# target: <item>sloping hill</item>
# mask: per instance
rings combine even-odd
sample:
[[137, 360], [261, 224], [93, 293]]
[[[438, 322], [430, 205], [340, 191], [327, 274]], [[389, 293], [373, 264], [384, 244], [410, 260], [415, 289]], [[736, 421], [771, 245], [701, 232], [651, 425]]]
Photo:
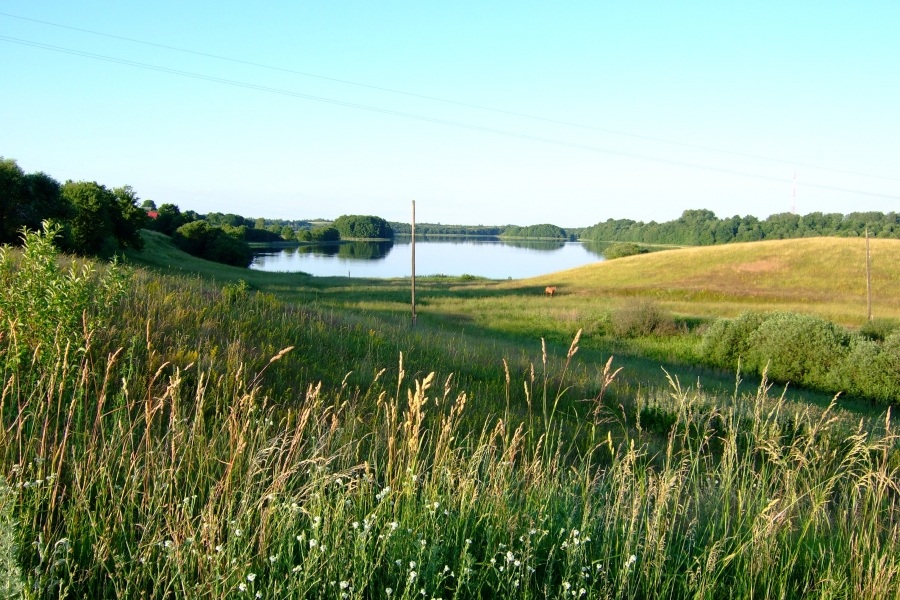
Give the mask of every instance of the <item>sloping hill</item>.
[[[599, 297], [649, 297], [680, 313], [713, 316], [733, 315], [747, 309], [788, 310], [817, 313], [842, 323], [858, 324], [866, 317], [866, 252], [864, 239], [834, 238], [808, 238], [676, 249], [612, 260], [529, 280], [528, 285], [557, 285], [564, 295]], [[873, 312], [876, 317], [900, 318], [900, 240], [872, 239], [870, 243]]]

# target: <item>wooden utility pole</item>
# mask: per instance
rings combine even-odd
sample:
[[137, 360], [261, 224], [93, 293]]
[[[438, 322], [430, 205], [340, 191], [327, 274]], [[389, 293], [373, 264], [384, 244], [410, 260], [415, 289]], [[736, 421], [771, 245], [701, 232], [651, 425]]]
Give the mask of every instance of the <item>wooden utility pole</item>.
[[867, 320], [872, 321], [872, 309], [871, 286], [870, 252], [870, 248], [868, 230], [867, 226], [865, 230], [866, 242], [866, 268], [867, 290]]
[[415, 326], [417, 317], [416, 312], [415, 287], [416, 268], [415, 247], [415, 200], [412, 200], [412, 207], [411, 238], [411, 289], [412, 325]]

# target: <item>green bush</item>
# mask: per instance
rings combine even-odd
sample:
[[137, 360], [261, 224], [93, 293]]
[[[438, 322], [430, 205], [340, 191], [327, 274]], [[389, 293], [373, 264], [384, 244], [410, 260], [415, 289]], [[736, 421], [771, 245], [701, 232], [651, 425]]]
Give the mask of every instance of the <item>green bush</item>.
[[900, 324], [897, 320], [891, 319], [878, 318], [870, 320], [861, 326], [859, 333], [870, 339], [877, 341], [883, 341], [893, 332], [900, 330]]
[[730, 370], [737, 370], [740, 361], [745, 358], [750, 348], [750, 336], [760, 325], [765, 317], [761, 313], [751, 312], [745, 312], [735, 319], [718, 319], [709, 327], [703, 337], [700, 348], [700, 356], [711, 365]]
[[611, 321], [613, 332], [617, 337], [641, 337], [653, 335], [664, 336], [673, 335], [677, 329], [672, 316], [656, 304], [648, 301], [638, 301], [614, 311], [611, 316]]
[[[900, 344], [881, 344], [860, 335], [854, 335], [850, 345], [850, 350], [836, 374], [837, 383], [840, 388], [850, 394], [867, 397], [883, 403], [896, 403], [900, 398]], [[899, 334], [896, 340], [900, 340]]]
[[630, 256], [639, 254], [648, 253], [650, 250], [635, 243], [618, 243], [610, 246], [603, 252], [603, 256], [608, 260]]
[[773, 313], [765, 318], [758, 328], [749, 337], [749, 349], [746, 362], [749, 369], [762, 373], [768, 366], [768, 374], [773, 380], [793, 383], [825, 390], [834, 390], [833, 382], [830, 373], [842, 363], [849, 351], [850, 335], [844, 328], [815, 316], [793, 313]]
[[0, 330], [0, 348], [5, 344], [17, 345], [18, 353], [41, 353], [50, 347], [63, 347], [85, 332], [105, 326], [112, 317], [114, 307], [125, 291], [125, 275], [115, 263], [98, 270], [88, 263], [72, 261], [66, 269], [60, 263], [53, 241], [60, 228], [45, 223], [43, 232], [24, 232], [23, 237], [23, 249], [20, 255], [6, 246], [0, 247], [0, 312], [6, 331]]
[[699, 357], [708, 364], [724, 369], [737, 370], [739, 363], [744, 372], [760, 375], [765, 371], [772, 381], [791, 383], [832, 393], [843, 393], [888, 404], [900, 401], [900, 330], [893, 331], [882, 342], [862, 332], [852, 334], [842, 327], [817, 317], [793, 313], [778, 313], [766, 314], [747, 312], [734, 319], [719, 319], [708, 328], [700, 344]]

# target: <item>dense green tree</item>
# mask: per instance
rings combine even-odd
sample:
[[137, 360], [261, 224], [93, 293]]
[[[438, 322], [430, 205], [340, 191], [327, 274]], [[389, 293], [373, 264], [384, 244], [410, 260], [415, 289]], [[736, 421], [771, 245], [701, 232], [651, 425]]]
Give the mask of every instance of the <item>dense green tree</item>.
[[0, 243], [18, 244], [21, 240], [21, 231], [23, 227], [33, 231], [41, 230], [41, 223], [45, 220], [53, 220], [63, 223], [74, 215], [73, 206], [61, 196], [59, 182], [43, 172], [25, 174], [14, 160], [0, 158]]
[[160, 206], [157, 211], [157, 217], [149, 223], [149, 228], [170, 236], [181, 226], [196, 220], [195, 215], [182, 212], [176, 204], [166, 203]]
[[333, 227], [339, 231], [341, 239], [392, 239], [394, 235], [393, 230], [388, 222], [381, 218], [376, 216], [362, 215], [343, 215], [334, 220]]
[[146, 211], [156, 211], [157, 209], [156, 203], [152, 200], [148, 199], [144, 199], [140, 207]]
[[62, 244], [65, 249], [79, 254], [98, 256], [107, 258], [125, 248], [141, 249], [144, 245], [138, 231], [146, 225], [146, 213], [136, 205], [138, 197], [130, 187], [124, 187], [111, 190], [95, 182], [79, 182], [67, 181], [61, 188], [61, 196], [74, 207], [74, 216], [68, 221]]
[[335, 227], [329, 226], [324, 227], [316, 227], [311, 230], [311, 235], [312, 241], [319, 242], [332, 242], [341, 240], [341, 233]]
[[211, 225], [218, 226], [223, 226], [227, 225], [233, 227], [239, 227], [241, 226], [252, 227], [256, 224], [254, 222], [239, 215], [231, 213], [225, 214], [217, 212], [212, 212], [205, 215], [204, 219]]
[[245, 241], [255, 243], [269, 243], [281, 241], [281, 236], [264, 229], [254, 228], [245, 228], [244, 233], [244, 237]]
[[238, 238], [237, 228], [231, 228], [231, 235], [222, 227], [214, 226], [204, 220], [198, 220], [185, 224], [178, 228], [172, 236], [173, 243], [185, 252], [204, 259], [240, 267], [247, 267], [252, 260], [252, 252], [246, 242]]

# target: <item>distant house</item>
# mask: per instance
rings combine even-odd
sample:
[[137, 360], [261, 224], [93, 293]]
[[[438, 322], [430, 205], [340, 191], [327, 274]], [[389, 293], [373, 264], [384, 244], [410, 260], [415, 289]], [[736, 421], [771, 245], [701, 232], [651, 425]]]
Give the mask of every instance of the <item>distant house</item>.
[[151, 210], [147, 211], [147, 216], [152, 219], [156, 219], [158, 216], [158, 211], [154, 210]]

